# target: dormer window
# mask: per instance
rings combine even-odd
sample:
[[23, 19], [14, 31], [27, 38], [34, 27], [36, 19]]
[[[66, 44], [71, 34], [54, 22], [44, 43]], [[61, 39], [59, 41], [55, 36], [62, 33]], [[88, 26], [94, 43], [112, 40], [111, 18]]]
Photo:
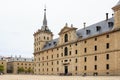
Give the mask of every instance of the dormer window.
[[108, 22], [108, 27], [111, 28], [113, 27], [114, 23], [112, 22]]
[[86, 30], [86, 33], [87, 35], [90, 34], [91, 31], [90, 30]]
[[51, 46], [51, 43], [49, 43], [49, 46]]
[[64, 39], [65, 42], [68, 42], [68, 34], [65, 34]]
[[101, 26], [96, 26], [96, 30], [97, 32], [101, 30]]
[[53, 42], [54, 46], [56, 43], [57, 42]]

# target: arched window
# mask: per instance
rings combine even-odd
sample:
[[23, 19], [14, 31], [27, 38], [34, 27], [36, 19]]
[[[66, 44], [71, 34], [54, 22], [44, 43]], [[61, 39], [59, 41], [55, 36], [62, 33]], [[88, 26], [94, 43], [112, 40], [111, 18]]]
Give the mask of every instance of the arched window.
[[64, 56], [67, 56], [68, 54], [68, 49], [69, 48], [65, 47], [64, 52]]
[[64, 38], [65, 42], [68, 42], [68, 34], [65, 34]]

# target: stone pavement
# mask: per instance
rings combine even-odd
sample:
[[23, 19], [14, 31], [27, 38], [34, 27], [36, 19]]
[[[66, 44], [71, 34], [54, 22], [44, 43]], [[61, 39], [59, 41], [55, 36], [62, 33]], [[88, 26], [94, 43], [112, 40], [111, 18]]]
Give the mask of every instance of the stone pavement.
[[53, 76], [39, 75], [0, 75], [0, 80], [120, 80], [120, 76], [84, 76], [86, 77], [80, 76]]

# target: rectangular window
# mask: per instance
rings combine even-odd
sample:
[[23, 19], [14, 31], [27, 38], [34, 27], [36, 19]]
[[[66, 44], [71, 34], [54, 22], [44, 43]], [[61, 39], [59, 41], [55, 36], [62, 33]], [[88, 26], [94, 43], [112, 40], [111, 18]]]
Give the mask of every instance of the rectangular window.
[[110, 45], [109, 43], [106, 43], [106, 49], [109, 49]]
[[97, 65], [94, 65], [94, 69], [97, 70]]
[[77, 65], [75, 68], [76, 72], [77, 70]]
[[84, 62], [88, 61], [87, 60], [87, 57], [84, 57]]
[[106, 59], [109, 60], [109, 54], [106, 54]]
[[109, 38], [109, 34], [105, 36], [107, 37], [105, 38]]
[[57, 71], [59, 71], [59, 68], [57, 68]]
[[71, 51], [69, 51], [69, 55], [71, 55]]
[[86, 53], [87, 52], [87, 48], [84, 48], [84, 52]]
[[75, 45], [77, 46], [77, 42]]
[[51, 56], [52, 58], [53, 60], [53, 55]]
[[109, 64], [106, 64], [106, 69], [109, 70]]
[[76, 55], [77, 54], [77, 50], [75, 50]]
[[78, 60], [76, 58], [75, 62], [76, 64]]
[[94, 46], [94, 50], [97, 51], [97, 46]]
[[95, 56], [95, 61], [97, 61], [97, 56]]
[[63, 53], [61, 53], [61, 57], [63, 57]]
[[57, 59], [59, 56], [59, 54], [57, 54]]
[[95, 38], [95, 41], [97, 41], [97, 38]]
[[59, 64], [59, 61], [57, 61], [57, 64]]
[[53, 65], [53, 61], [51, 64]]
[[87, 66], [84, 66], [84, 70], [87, 70]]

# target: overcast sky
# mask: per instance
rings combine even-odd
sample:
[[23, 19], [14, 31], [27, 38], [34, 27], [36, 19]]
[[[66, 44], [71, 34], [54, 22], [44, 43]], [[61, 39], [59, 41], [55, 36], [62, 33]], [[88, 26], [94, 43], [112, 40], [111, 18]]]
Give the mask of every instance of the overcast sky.
[[46, 3], [47, 13], [47, 18], [49, 30], [50, 28], [53, 33], [55, 38], [59, 37], [58, 34], [65, 24], [67, 22], [69, 26], [72, 24], [79, 29], [82, 28], [83, 28], [83, 23], [86, 22], [86, 26], [90, 25], [105, 19], [105, 13], [109, 13], [109, 17], [112, 17], [112, 14], [113, 12], [111, 8], [115, 5], [116, 5], [119, 0], [0, 0], [0, 55], [3, 56], [9, 56], [13, 55], [13, 56], [17, 55], [18, 56], [20, 55], [24, 57], [33, 57], [33, 42], [34, 44], [33, 37], [33, 33], [37, 31], [37, 29], [40, 29], [42, 25], [44, 12], [44, 6]]

